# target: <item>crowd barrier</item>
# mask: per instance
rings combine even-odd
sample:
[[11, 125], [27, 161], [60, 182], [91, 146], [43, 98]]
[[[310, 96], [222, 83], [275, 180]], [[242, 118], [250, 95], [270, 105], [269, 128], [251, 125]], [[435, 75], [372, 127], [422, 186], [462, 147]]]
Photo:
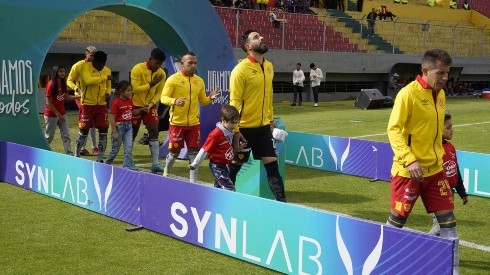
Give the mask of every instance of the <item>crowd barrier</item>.
[[382, 224], [296, 205], [278, 202], [268, 199], [192, 183], [143, 172], [132, 171], [104, 164], [36, 148], [0, 141], [0, 181], [41, 194], [108, 216], [214, 251], [284, 273], [293, 274], [376, 274], [385, 273], [408, 274], [452, 274], [452, 255], [454, 241], [410, 230], [391, 227]]
[[[295, 132], [290, 132], [287, 141], [286, 160], [286, 164], [294, 165], [327, 171], [336, 172], [363, 177], [388, 181], [390, 180], [390, 173], [393, 157], [393, 152], [389, 144], [385, 142], [372, 141], [341, 137]], [[479, 153], [463, 151], [457, 151], [457, 156], [465, 187], [469, 195], [476, 195], [484, 197], [490, 197], [490, 172], [488, 168], [490, 165], [490, 155]]]

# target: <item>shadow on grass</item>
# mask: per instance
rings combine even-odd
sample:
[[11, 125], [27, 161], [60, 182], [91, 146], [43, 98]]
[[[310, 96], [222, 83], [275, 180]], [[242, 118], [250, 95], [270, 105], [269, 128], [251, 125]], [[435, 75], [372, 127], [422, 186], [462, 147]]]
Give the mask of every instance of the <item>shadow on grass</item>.
[[309, 191], [287, 191], [288, 199], [292, 202], [300, 204], [311, 203], [324, 203], [349, 204], [353, 204], [364, 203], [368, 201], [374, 201], [374, 199], [366, 196], [354, 194], [349, 194], [332, 192], [318, 191], [313, 192]]

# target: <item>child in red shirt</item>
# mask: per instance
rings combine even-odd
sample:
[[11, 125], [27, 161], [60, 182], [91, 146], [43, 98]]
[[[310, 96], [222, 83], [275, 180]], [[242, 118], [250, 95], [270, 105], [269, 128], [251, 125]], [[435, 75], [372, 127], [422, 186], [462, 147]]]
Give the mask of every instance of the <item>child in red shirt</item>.
[[132, 136], [132, 117], [135, 112], [139, 113], [142, 109], [135, 111], [133, 111], [133, 104], [131, 99], [132, 91], [132, 85], [127, 81], [123, 80], [116, 86], [115, 93], [116, 97], [113, 102], [109, 114], [109, 121], [112, 131], [112, 147], [106, 159], [105, 163], [112, 164], [119, 151], [121, 144], [124, 144], [124, 152], [123, 167], [133, 170], [139, 170], [133, 161], [132, 152], [133, 141]]
[[[453, 131], [451, 118], [451, 114], [446, 114], [445, 117], [444, 128], [442, 138], [443, 136], [443, 146], [444, 150], [443, 161], [443, 167], [446, 178], [450, 186], [454, 197], [454, 188], [458, 194], [463, 201], [463, 205], [466, 205], [468, 203], [468, 199], [460, 172], [458, 162], [456, 156], [456, 150], [454, 146], [450, 141], [452, 139]], [[434, 215], [433, 220], [433, 225], [429, 233], [433, 235], [439, 235], [440, 228], [437, 220]]]
[[74, 100], [75, 96], [71, 96], [67, 93], [66, 76], [66, 68], [60, 65], [57, 65], [53, 67], [51, 78], [46, 87], [46, 104], [44, 110], [44, 116], [46, 128], [45, 136], [49, 145], [53, 140], [57, 125], [60, 129], [60, 133], [63, 143], [65, 153], [69, 155], [73, 155], [73, 152], [71, 148], [71, 141], [68, 124], [68, 121], [64, 104], [66, 100]]
[[[233, 130], [235, 126], [239, 121], [239, 114], [236, 108], [230, 105], [224, 105], [222, 108], [220, 113], [221, 121], [216, 124], [216, 128], [211, 132], [209, 134], [203, 146], [200, 150], [193, 162], [189, 166], [189, 170], [196, 170], [200, 164], [208, 155], [210, 160], [209, 167], [215, 179], [214, 187], [235, 191], [235, 186], [230, 177], [229, 168], [234, 156], [232, 145], [233, 136], [234, 134]], [[196, 180], [191, 178], [190, 181], [194, 183]]]

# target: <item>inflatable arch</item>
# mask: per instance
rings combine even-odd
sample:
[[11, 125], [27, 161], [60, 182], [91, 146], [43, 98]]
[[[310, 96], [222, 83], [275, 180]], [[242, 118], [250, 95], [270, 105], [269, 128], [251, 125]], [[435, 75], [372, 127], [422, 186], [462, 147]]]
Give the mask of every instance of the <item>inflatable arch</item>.
[[[236, 62], [225, 30], [214, 9], [207, 0], [118, 0], [87, 0], [81, 1], [67, 0], [63, 1], [49, 0], [42, 1], [32, 0], [19, 1], [11, 0], [0, 0], [0, 9], [4, 11], [0, 26], [2, 37], [0, 44], [0, 62], [1, 67], [0, 82], [0, 139], [43, 149], [49, 149], [39, 121], [38, 110], [44, 106], [37, 106], [38, 80], [42, 65], [49, 49], [59, 34], [71, 21], [89, 10], [97, 9], [111, 12], [122, 16], [138, 24], [159, 47], [163, 47], [170, 55], [177, 56], [188, 50], [194, 51], [199, 58], [198, 74], [206, 80], [214, 72], [230, 71]], [[215, 111], [201, 114], [202, 121], [210, 121], [212, 128], [217, 118]]]

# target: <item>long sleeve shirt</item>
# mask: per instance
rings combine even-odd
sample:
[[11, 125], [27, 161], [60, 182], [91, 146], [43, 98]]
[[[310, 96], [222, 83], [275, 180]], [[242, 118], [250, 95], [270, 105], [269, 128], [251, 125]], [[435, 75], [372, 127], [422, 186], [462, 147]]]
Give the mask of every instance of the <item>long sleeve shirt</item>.
[[305, 77], [303, 72], [300, 68], [300, 70], [294, 70], [293, 73], [293, 84], [298, 86], [302, 87], [304, 86], [303, 81], [304, 83]]
[[390, 144], [394, 152], [393, 166], [390, 173], [394, 176], [398, 174], [403, 177], [410, 178], [410, 175], [406, 167], [416, 161], [418, 161], [423, 170], [425, 176], [430, 176], [442, 171], [442, 159], [444, 152], [442, 145], [442, 136], [444, 124], [445, 106], [446, 103], [444, 90], [433, 92], [431, 87], [419, 76], [400, 91], [397, 96], [390, 117], [387, 130]]
[[[167, 77], [164, 71], [160, 67], [156, 72], [152, 72], [146, 62], [135, 64], [135, 66], [132, 69], [130, 75], [131, 79], [131, 83], [133, 87], [133, 95], [132, 99], [134, 106], [143, 107], [150, 104], [154, 105], [160, 100], [162, 91]], [[163, 79], [151, 88], [149, 83], [158, 75], [163, 75]]]
[[80, 96], [78, 90], [80, 87], [80, 71], [83, 64], [88, 63], [84, 60], [80, 60], [72, 66], [67, 78], [67, 86], [72, 89], [75, 93], [75, 95]]
[[81, 79], [80, 84], [82, 92], [81, 93], [81, 98], [80, 100], [82, 105], [106, 105], [107, 103], [106, 99], [110, 96], [111, 92], [111, 82], [107, 77], [111, 75], [111, 71], [108, 67], [104, 66], [102, 70], [98, 71], [92, 64], [91, 62], [85, 62], [81, 67], [80, 71], [80, 75]]
[[[183, 71], [176, 73], [169, 77], [165, 83], [161, 97], [161, 102], [166, 105], [170, 106], [170, 116], [169, 121], [171, 125], [184, 126], [192, 126], [200, 124], [199, 117], [199, 104], [204, 106], [209, 104], [213, 101], [206, 95], [205, 88], [205, 84], [202, 78], [195, 74], [191, 76], [186, 75]], [[175, 100], [181, 97], [185, 97], [185, 102], [184, 106], [175, 106]]]
[[311, 87], [319, 86], [323, 77], [323, 74], [321, 69], [319, 68], [314, 69], [316, 70], [310, 70], [310, 73]]
[[238, 127], [243, 128], [255, 128], [267, 125], [273, 120], [273, 89], [272, 82], [274, 75], [274, 69], [271, 62], [264, 60], [262, 67], [253, 57], [249, 56], [235, 66], [231, 73], [230, 80], [230, 105], [234, 106], [240, 112], [240, 121], [235, 130], [237, 131]]

